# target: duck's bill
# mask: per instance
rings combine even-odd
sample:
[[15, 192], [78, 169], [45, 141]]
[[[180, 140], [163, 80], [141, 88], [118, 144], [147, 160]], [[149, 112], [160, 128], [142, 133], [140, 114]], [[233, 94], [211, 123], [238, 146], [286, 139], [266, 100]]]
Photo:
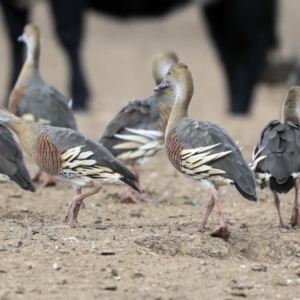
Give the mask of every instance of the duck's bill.
[[163, 90], [169, 87], [168, 83], [164, 81], [153, 89], [155, 90], [153, 91], [158, 91]]

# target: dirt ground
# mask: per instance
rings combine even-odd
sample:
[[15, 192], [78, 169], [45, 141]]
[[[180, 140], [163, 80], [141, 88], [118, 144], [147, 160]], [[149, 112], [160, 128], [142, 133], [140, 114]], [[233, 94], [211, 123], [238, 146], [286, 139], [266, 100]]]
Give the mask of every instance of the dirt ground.
[[[276, 210], [269, 190], [258, 191], [258, 203], [253, 203], [244, 199], [236, 190], [229, 188], [222, 189], [223, 204], [226, 217], [234, 221], [236, 225], [230, 226], [231, 234], [229, 241], [213, 238], [209, 234], [218, 223], [218, 214], [214, 211], [205, 232], [191, 235], [182, 232], [180, 228], [195, 226], [203, 215], [210, 193], [193, 181], [176, 172], [162, 153], [143, 166], [142, 183], [148, 193], [160, 203], [120, 204], [118, 195], [123, 188], [107, 187], [99, 194], [89, 198], [79, 216], [80, 228], [74, 230], [52, 228], [60, 223], [74, 190], [66, 182], [58, 182], [57, 187], [45, 189], [38, 187], [35, 194], [23, 191], [16, 184], [4, 184], [0, 186], [0, 299], [144, 299], [155, 300], [212, 299], [300, 299], [300, 230], [279, 230]], [[107, 123], [126, 101], [134, 97], [145, 97], [153, 92], [154, 85], [151, 75], [152, 58], [156, 51], [163, 48], [171, 48], [177, 52], [181, 61], [188, 65], [194, 77], [195, 92], [190, 109], [193, 118], [215, 121], [223, 125], [235, 139], [240, 141], [246, 159], [250, 160], [252, 149], [262, 128], [269, 120], [279, 118], [282, 100], [287, 90], [287, 85], [273, 86], [259, 85], [256, 91], [252, 114], [245, 118], [229, 116], [226, 112], [226, 94], [223, 76], [215, 52], [207, 35], [203, 21], [194, 7], [189, 7], [159, 20], [121, 22], [93, 13], [88, 13], [86, 19], [86, 36], [83, 55], [92, 92], [90, 112], [77, 114], [79, 129], [96, 139], [101, 135]], [[41, 61], [41, 70], [46, 80], [67, 93], [67, 68], [63, 54], [54, 37], [51, 20], [46, 3], [39, 3], [34, 10], [33, 19], [39, 26], [44, 37]], [[280, 20], [279, 27], [281, 46], [280, 55], [285, 58], [295, 54], [300, 41], [298, 12], [299, 0], [281, 1], [280, 2]], [[0, 82], [0, 99], [4, 98], [9, 68], [8, 59], [9, 52], [2, 21], [0, 31], [0, 55], [1, 59]], [[289, 221], [294, 195], [292, 191], [289, 195], [282, 196], [284, 217]], [[35, 166], [26, 155], [29, 168], [33, 173]]]

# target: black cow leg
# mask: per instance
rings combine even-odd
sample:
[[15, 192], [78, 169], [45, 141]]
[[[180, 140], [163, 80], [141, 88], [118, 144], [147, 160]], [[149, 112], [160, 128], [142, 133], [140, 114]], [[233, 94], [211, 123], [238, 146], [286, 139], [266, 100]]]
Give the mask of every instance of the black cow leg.
[[237, 114], [245, 114], [249, 112], [251, 104], [251, 100], [254, 88], [258, 81], [266, 60], [267, 51], [276, 46], [276, 36], [275, 29], [277, 0], [250, 0], [219, 0], [210, 2], [203, 6], [203, 13], [208, 25], [209, 31], [215, 45], [224, 68], [225, 72], [229, 95], [229, 112]]
[[17, 41], [18, 37], [22, 34], [24, 27], [27, 23], [28, 17], [28, 9], [19, 7], [14, 5], [14, 1], [8, 0], [0, 0], [0, 6], [2, 9], [5, 23], [7, 28], [8, 38], [10, 45], [11, 49], [10, 54], [11, 55], [10, 59], [11, 63], [8, 87], [8, 90], [3, 104], [7, 107], [8, 105], [8, 99], [10, 92], [15, 84], [20, 73], [23, 64], [24, 48], [24, 44]]
[[81, 61], [80, 52], [80, 48], [82, 39], [83, 25], [83, 19], [85, 11], [85, 0], [63, 0], [65, 1], [57, 0], [50, 0], [51, 7], [55, 23], [56, 32], [68, 58], [70, 77], [70, 81], [69, 85], [73, 101], [73, 110], [86, 110], [89, 95], [89, 91]]

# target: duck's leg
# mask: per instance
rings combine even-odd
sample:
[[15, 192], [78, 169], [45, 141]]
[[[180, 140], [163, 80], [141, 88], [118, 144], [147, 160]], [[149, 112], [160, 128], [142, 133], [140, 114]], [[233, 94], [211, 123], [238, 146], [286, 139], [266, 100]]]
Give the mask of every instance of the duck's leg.
[[95, 188], [87, 193], [81, 194], [81, 189], [76, 189], [76, 194], [72, 200], [67, 210], [64, 220], [64, 222], [69, 222], [70, 220], [70, 227], [72, 228], [76, 228], [77, 224], [77, 219], [79, 211], [83, 203], [83, 200], [88, 197], [97, 193], [101, 190], [103, 186], [99, 181], [93, 179], [93, 183]]
[[[48, 187], [55, 186], [56, 184], [55, 180], [54, 180], [53, 176], [52, 176], [48, 174], [46, 174], [46, 178], [42, 185], [40, 186], [44, 187]], [[36, 172], [31, 179], [34, 182], [38, 182], [40, 177], [42, 173], [42, 170], [39, 168]]]
[[42, 185], [40, 186], [45, 187], [49, 187], [56, 186], [56, 181], [55, 183], [54, 177], [46, 173], [46, 178]]
[[[80, 195], [81, 193], [81, 188], [76, 188], [75, 191], [76, 191], [76, 195]], [[85, 208], [85, 204], [83, 200], [82, 199], [81, 208], [84, 209]]]
[[211, 211], [212, 211], [215, 204], [215, 200], [213, 196], [212, 195], [207, 205], [207, 209], [205, 214], [202, 220], [196, 228], [190, 228], [184, 229], [184, 231], [190, 233], [199, 232], [203, 232], [205, 228], [205, 226], [210, 215]]
[[295, 200], [293, 205], [293, 209], [291, 219], [291, 225], [294, 227], [300, 228], [300, 206], [298, 200], [298, 192], [300, 184], [299, 179], [298, 177], [296, 180], [295, 178], [295, 185], [294, 183], [295, 189]]
[[274, 201], [274, 203], [276, 207], [278, 213], [279, 219], [279, 226], [282, 228], [289, 228], [289, 226], [284, 220], [281, 213], [281, 206], [280, 208], [281, 203], [279, 198], [277, 192], [273, 191]]
[[134, 194], [131, 188], [129, 187], [127, 187], [124, 191], [121, 196], [121, 200], [120, 198], [121, 203], [138, 203], [139, 201], [135, 195]]
[[42, 173], [41, 169], [39, 167], [38, 169], [31, 179], [33, 182], [38, 182], [40, 177]]
[[[137, 203], [142, 201], [145, 202], [149, 202], [154, 200], [149, 198], [144, 194], [145, 193], [135, 195], [135, 194], [131, 187], [128, 187], [122, 194], [121, 198], [121, 202], [126, 203]], [[139, 189], [142, 191], [142, 189], [139, 182], [140, 176], [140, 164], [136, 162], [132, 168], [132, 172], [135, 177], [136, 177], [138, 184]]]
[[[123, 193], [122, 192], [121, 201], [123, 203], [138, 203], [139, 201], [137, 197], [135, 196], [131, 187], [127, 187]], [[136, 178], [138, 183], [139, 183], [139, 178], [140, 164], [136, 163], [135, 163], [132, 168], [132, 172], [133, 174]], [[140, 189], [140, 186], [139, 187]]]
[[136, 178], [138, 183], [140, 182], [140, 163], [135, 163], [132, 168], [132, 172], [133, 174]]
[[219, 237], [225, 239], [223, 240], [227, 240], [229, 238], [230, 234], [230, 232], [228, 228], [226, 219], [225, 219], [222, 207], [220, 195], [217, 189], [213, 187], [212, 192], [212, 196], [218, 208], [219, 216], [219, 224], [220, 224], [211, 234], [211, 236], [215, 237]]

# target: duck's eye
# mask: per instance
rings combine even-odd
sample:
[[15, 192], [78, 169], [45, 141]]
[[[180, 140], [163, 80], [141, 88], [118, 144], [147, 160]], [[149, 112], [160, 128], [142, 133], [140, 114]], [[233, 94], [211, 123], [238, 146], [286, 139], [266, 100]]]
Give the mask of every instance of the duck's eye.
[[171, 75], [171, 72], [170, 71], [166, 74]]

